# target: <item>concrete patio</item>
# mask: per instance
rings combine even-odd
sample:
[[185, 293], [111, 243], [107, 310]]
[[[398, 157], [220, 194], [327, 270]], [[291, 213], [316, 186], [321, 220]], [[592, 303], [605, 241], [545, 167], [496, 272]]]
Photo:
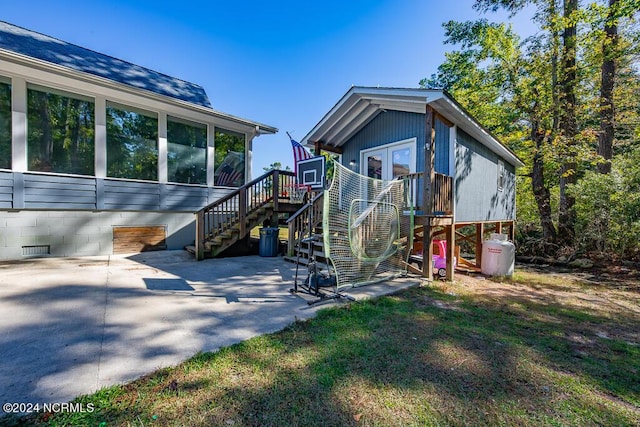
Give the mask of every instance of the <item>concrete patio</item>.
[[[0, 402], [39, 403], [65, 402], [79, 395], [93, 392], [105, 386], [126, 382], [159, 368], [174, 365], [201, 351], [212, 351], [263, 334], [280, 330], [296, 320], [312, 317], [319, 309], [341, 302], [331, 302], [309, 306], [302, 296], [288, 292], [293, 286], [295, 266], [279, 257], [269, 258], [254, 256], [196, 261], [185, 251], [164, 251], [122, 256], [71, 258], [48, 258], [0, 263]], [[392, 292], [421, 283], [420, 277], [410, 277], [350, 290], [346, 293], [357, 300]], [[306, 269], [300, 268], [300, 277], [306, 277]]]

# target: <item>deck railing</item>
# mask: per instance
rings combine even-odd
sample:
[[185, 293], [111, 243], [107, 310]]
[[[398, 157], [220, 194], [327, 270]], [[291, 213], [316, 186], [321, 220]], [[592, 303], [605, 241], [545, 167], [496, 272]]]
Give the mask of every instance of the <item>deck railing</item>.
[[[288, 239], [287, 254], [293, 257], [295, 247], [300, 244], [301, 240], [309, 235], [316, 228], [322, 223], [323, 215], [323, 202], [324, 204], [323, 191], [313, 197], [311, 204], [307, 204], [293, 215], [287, 220], [288, 230]], [[312, 218], [311, 222], [309, 221], [310, 215], [310, 209]]]
[[198, 259], [204, 259], [204, 244], [207, 239], [211, 239], [237, 226], [239, 230], [239, 237], [243, 237], [251, 230], [247, 229], [247, 217], [269, 203], [273, 202], [274, 211], [278, 212], [278, 205], [281, 199], [288, 198], [287, 189], [291, 188], [295, 181], [295, 173], [288, 171], [272, 170], [253, 180], [196, 212], [196, 255]]
[[432, 197], [431, 212], [427, 212], [427, 206], [423, 200], [423, 191], [424, 181], [422, 172], [408, 174], [400, 176], [407, 179], [408, 191], [411, 196], [413, 206], [411, 207], [416, 211], [421, 211], [425, 214], [430, 215], [453, 215], [453, 178], [449, 176], [436, 173], [432, 187], [433, 191]]
[[[424, 184], [423, 177], [423, 173], [411, 173], [401, 177], [406, 178], [407, 186], [407, 190], [411, 195], [412, 209], [429, 215], [444, 216], [453, 214], [453, 178], [436, 172], [433, 184], [433, 198], [431, 212], [426, 212], [426, 207], [422, 202], [422, 191]], [[292, 256], [295, 248], [300, 242], [302, 238], [307, 237], [310, 231], [318, 227], [322, 223], [323, 197], [323, 193], [320, 193], [313, 198], [311, 206], [307, 205], [298, 211], [287, 220], [288, 228], [288, 255]], [[309, 209], [313, 209], [311, 215], [313, 219], [312, 224], [309, 226]]]

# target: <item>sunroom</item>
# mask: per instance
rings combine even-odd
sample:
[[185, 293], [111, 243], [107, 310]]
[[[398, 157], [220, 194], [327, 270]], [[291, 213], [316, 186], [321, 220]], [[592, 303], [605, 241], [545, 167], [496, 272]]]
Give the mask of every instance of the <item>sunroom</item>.
[[276, 133], [276, 128], [213, 110], [205, 91], [200, 86], [177, 79], [34, 32], [0, 22], [0, 186], [0, 260], [33, 255], [93, 255], [149, 249], [180, 248], [194, 240], [194, 212], [250, 180], [252, 141], [258, 135]]

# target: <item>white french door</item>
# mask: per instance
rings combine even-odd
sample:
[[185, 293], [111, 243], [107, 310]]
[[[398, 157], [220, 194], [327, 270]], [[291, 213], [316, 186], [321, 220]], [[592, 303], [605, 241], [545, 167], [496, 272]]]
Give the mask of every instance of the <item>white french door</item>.
[[384, 180], [392, 180], [398, 176], [415, 172], [416, 168], [416, 138], [397, 142], [374, 148], [361, 151], [360, 168], [360, 173], [369, 177]]

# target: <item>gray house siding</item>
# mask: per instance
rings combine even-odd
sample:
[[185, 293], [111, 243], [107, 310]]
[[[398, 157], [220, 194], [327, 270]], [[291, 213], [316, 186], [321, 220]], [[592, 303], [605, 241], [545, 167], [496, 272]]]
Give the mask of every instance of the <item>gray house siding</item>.
[[[436, 118], [435, 123], [435, 172], [450, 176], [451, 172], [449, 169], [450, 162], [450, 136], [449, 127]], [[423, 160], [419, 164], [419, 170], [420, 172], [424, 171], [424, 150], [417, 150], [421, 153], [419, 157]], [[417, 147], [424, 147], [420, 145]]]
[[[343, 164], [347, 166], [352, 159], [359, 163], [360, 151], [412, 138], [417, 138], [416, 161], [416, 171], [421, 173], [424, 169], [425, 120], [425, 114], [394, 111], [387, 111], [378, 115], [344, 145], [342, 158]], [[439, 120], [436, 120], [436, 169], [437, 173], [449, 174], [449, 128]]]
[[211, 189], [213, 197], [215, 192], [219, 196], [210, 198], [208, 197], [209, 189], [202, 187], [187, 186], [172, 184], [160, 184], [161, 196], [161, 210], [181, 210], [196, 211], [217, 199], [227, 194], [230, 190], [220, 189]]
[[159, 184], [154, 183], [132, 182], [113, 180], [105, 180], [104, 185], [104, 208], [108, 210], [137, 210], [142, 211], [149, 210], [159, 210], [160, 204]]
[[[450, 158], [450, 128], [441, 121], [436, 119], [436, 172], [454, 176], [455, 184], [455, 221], [462, 222], [505, 220], [515, 220], [515, 167], [504, 161], [505, 171], [504, 188], [498, 191], [498, 156], [458, 127], [455, 148], [455, 174], [449, 172]], [[378, 115], [343, 146], [342, 162], [346, 165], [352, 160], [360, 161], [360, 151], [411, 138], [417, 138], [416, 161], [416, 172], [424, 171], [425, 118], [424, 114], [388, 111]], [[419, 199], [422, 193], [420, 182], [416, 192]]]
[[95, 179], [91, 178], [71, 177], [51, 175], [21, 174], [24, 185], [24, 205], [17, 208], [32, 209], [95, 209], [96, 196], [95, 185]]
[[[424, 144], [424, 116], [417, 114], [392, 111], [387, 111], [378, 115], [348, 141], [344, 144], [343, 149], [342, 161], [347, 167], [350, 160], [355, 159], [359, 164], [360, 160], [360, 151], [407, 139], [416, 137], [418, 145]], [[416, 163], [420, 164], [420, 153], [417, 153], [418, 158]]]
[[498, 191], [498, 163], [499, 157], [462, 130], [458, 128], [457, 137], [455, 166], [456, 170], [454, 181], [455, 189], [455, 222], [489, 221], [496, 220], [514, 220], [516, 211], [515, 206], [515, 167], [504, 161], [505, 171], [504, 188]]
[[51, 174], [40, 174], [0, 171], [0, 209], [95, 210], [144, 211], [167, 211], [194, 212], [232, 191], [228, 189], [189, 185], [143, 182], [85, 177], [62, 176]]
[[7, 209], [12, 208], [13, 202], [13, 174], [10, 172], [4, 172], [0, 171], [0, 209]]
[[121, 180], [0, 171], [0, 259], [17, 259], [29, 255], [29, 247], [45, 247], [50, 256], [108, 255], [113, 252], [113, 228], [121, 226], [140, 226], [163, 225], [167, 231], [167, 249], [180, 249], [193, 242], [195, 234], [195, 211], [224, 196], [232, 190], [200, 186], [146, 182], [136, 182]]

